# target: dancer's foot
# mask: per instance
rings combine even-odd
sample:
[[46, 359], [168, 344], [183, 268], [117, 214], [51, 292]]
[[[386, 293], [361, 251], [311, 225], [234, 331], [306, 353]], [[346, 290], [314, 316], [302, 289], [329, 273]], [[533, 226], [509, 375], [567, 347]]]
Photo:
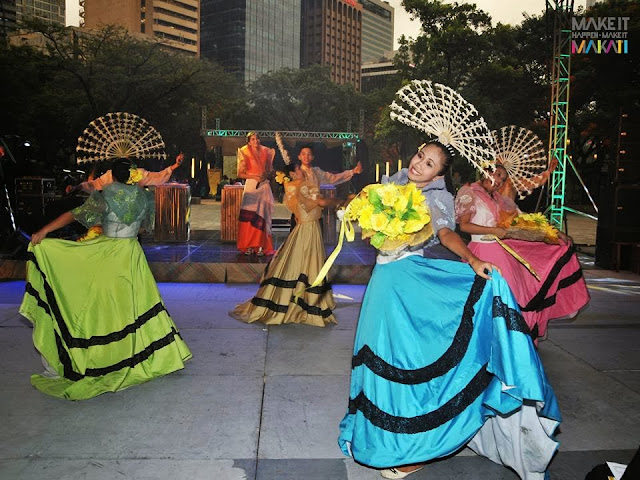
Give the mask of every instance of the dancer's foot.
[[249, 256], [253, 254], [253, 249], [251, 248], [249, 248], [245, 250], [244, 255]]
[[407, 467], [399, 467], [384, 469], [380, 471], [381, 477], [388, 479], [401, 479], [424, 468], [422, 465], [417, 467], [413, 466]]
[[262, 247], [259, 247], [259, 248], [256, 254], [258, 256], [264, 256], [265, 254]]

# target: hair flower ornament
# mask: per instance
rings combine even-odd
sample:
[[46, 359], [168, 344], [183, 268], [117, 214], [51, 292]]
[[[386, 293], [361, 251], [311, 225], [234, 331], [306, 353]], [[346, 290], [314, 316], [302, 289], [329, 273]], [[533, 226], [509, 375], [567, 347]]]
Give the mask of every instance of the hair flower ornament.
[[129, 178], [126, 183], [130, 185], [132, 185], [137, 184], [141, 179], [142, 181], [143, 176], [142, 172], [134, 165], [132, 165], [130, 169], [130, 174]]

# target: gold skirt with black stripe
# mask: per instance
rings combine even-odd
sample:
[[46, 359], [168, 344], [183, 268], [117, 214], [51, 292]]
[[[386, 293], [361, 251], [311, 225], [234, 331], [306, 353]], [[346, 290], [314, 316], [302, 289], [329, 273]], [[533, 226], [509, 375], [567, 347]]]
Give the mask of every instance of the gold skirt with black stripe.
[[321, 327], [331, 323], [337, 323], [333, 313], [335, 303], [330, 283], [326, 279], [320, 286], [308, 289], [310, 284], [315, 278], [325, 262], [325, 250], [318, 220], [297, 224], [284, 243], [267, 266], [263, 275], [259, 289], [253, 298], [237, 306], [229, 315], [246, 323], [258, 322], [269, 325], [292, 323], [300, 323]]

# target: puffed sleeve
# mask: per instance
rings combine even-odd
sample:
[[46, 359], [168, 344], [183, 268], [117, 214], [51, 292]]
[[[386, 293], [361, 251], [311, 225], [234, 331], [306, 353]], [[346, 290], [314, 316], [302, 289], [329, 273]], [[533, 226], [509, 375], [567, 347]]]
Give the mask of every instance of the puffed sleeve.
[[453, 197], [447, 190], [436, 190], [426, 192], [426, 202], [430, 212], [431, 218], [431, 222], [435, 235], [441, 228], [448, 228], [451, 230], [455, 230], [455, 210]]
[[242, 174], [246, 173], [246, 161], [243, 153], [242, 148], [242, 147], [237, 149], [237, 170], [238, 174], [242, 173]]
[[146, 170], [140, 168], [136, 169], [142, 174], [142, 179], [137, 183], [139, 187], [160, 185], [166, 183], [170, 180], [173, 171], [170, 166], [159, 172], [150, 172]]
[[84, 204], [72, 210], [72, 212], [74, 219], [81, 223], [86, 227], [89, 228], [97, 224], [101, 224], [104, 213], [107, 211], [107, 204], [99, 191], [94, 191], [86, 201]]
[[323, 185], [329, 184], [334, 185], [340, 184], [350, 180], [354, 175], [353, 170], [348, 170], [338, 173], [330, 173], [324, 171], [318, 167], [313, 167], [313, 169], [319, 179], [320, 184]]
[[475, 196], [470, 186], [466, 185], [460, 188], [456, 196], [455, 203], [455, 217], [458, 222], [461, 217], [468, 214], [472, 215], [476, 213]]

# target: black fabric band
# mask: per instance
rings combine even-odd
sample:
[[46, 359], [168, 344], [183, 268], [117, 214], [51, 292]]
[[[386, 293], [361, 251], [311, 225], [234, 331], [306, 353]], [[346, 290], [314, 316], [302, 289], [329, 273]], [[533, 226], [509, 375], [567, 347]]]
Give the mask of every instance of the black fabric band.
[[459, 364], [467, 351], [473, 331], [473, 325], [474, 307], [481, 296], [487, 280], [476, 275], [464, 307], [461, 321], [454, 337], [448, 349], [433, 363], [424, 367], [409, 370], [396, 367], [388, 363], [375, 354], [368, 345], [364, 345], [352, 359], [352, 369], [364, 364], [377, 375], [390, 381], [405, 384], [418, 384], [427, 382], [443, 375]]
[[28, 252], [28, 260], [32, 262], [40, 273], [43, 280], [43, 287], [45, 291], [46, 301], [40, 297], [36, 289], [29, 283], [26, 284], [26, 292], [34, 297], [41, 308], [56, 321], [59, 330], [63, 340], [67, 348], [87, 348], [98, 345], [106, 345], [113, 342], [119, 341], [140, 328], [147, 322], [162, 312], [166, 310], [165, 306], [159, 302], [137, 318], [134, 322], [125, 326], [122, 330], [105, 335], [86, 338], [74, 337], [71, 334], [60, 310], [52, 288], [48, 282], [44, 273], [40, 268], [36, 259], [32, 252]]
[[246, 222], [251, 224], [255, 228], [261, 231], [266, 231], [266, 223], [265, 219], [253, 211], [241, 209], [239, 215], [239, 222]]
[[362, 391], [355, 399], [350, 399], [348, 410], [350, 414], [355, 414], [358, 410], [362, 412], [365, 418], [378, 428], [397, 434], [416, 434], [435, 429], [456, 417], [477, 399], [480, 394], [484, 392], [494, 377], [487, 370], [486, 364], [474, 377], [465, 388], [439, 408], [426, 414], [414, 417], [400, 417], [389, 414], [381, 410], [366, 397]]

